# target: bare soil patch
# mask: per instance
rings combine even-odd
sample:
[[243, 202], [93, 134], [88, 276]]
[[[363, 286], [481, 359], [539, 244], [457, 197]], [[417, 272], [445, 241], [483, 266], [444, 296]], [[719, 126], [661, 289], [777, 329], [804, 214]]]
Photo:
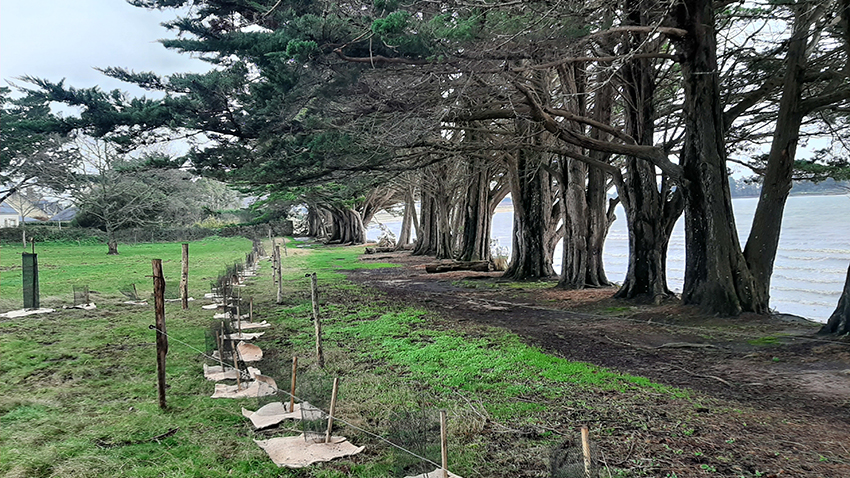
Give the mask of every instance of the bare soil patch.
[[[382, 291], [391, 300], [412, 304], [435, 312], [447, 326], [474, 334], [487, 326], [503, 327], [546, 352], [571, 360], [590, 363], [693, 392], [688, 404], [665, 396], [610, 396], [584, 397], [594, 405], [578, 412], [558, 403], [549, 403], [551, 422], [539, 425], [565, 435], [579, 423], [590, 423], [597, 433], [600, 448], [608, 455], [601, 459], [611, 467], [631, 470], [634, 476], [850, 476], [850, 342], [816, 337], [819, 325], [795, 317], [746, 314], [736, 318], [712, 317], [673, 301], [659, 306], [612, 299], [615, 288], [571, 291], [554, 290], [555, 283], [508, 284], [500, 281], [498, 273], [457, 272], [427, 275], [423, 266], [433, 259], [411, 256], [405, 252], [362, 257], [364, 261], [394, 262], [403, 267], [350, 271], [349, 278]], [[516, 445], [504, 434], [492, 435], [494, 460]], [[519, 472], [513, 476], [542, 476], [538, 465], [536, 471]]]

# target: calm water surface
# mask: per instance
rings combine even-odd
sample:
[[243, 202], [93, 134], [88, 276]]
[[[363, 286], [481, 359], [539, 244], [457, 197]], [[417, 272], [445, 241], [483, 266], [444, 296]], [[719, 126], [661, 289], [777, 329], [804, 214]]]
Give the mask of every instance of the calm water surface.
[[[794, 196], [789, 198], [785, 209], [780, 242], [771, 285], [771, 308], [783, 313], [798, 315], [822, 322], [826, 321], [836, 306], [850, 262], [850, 196]], [[628, 265], [628, 239], [624, 211], [618, 206], [617, 217], [608, 235], [603, 256], [609, 281], [622, 282]], [[684, 220], [680, 219], [675, 228], [669, 245], [667, 271], [669, 288], [681, 293], [684, 271]], [[752, 218], [758, 198], [739, 198], [732, 201], [739, 235], [743, 243], [749, 233]], [[512, 212], [500, 212], [493, 215], [492, 236], [503, 247], [511, 249]], [[368, 238], [374, 240], [381, 232], [373, 222], [367, 233]], [[400, 229], [400, 219], [384, 223], [397, 235]], [[555, 269], [560, 271], [561, 249], [560, 243], [556, 250]]]

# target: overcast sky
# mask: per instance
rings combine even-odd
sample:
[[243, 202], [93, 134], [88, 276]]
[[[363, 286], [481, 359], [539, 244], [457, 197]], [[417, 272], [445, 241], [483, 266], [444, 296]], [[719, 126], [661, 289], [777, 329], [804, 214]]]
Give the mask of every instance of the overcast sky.
[[56, 81], [66, 78], [66, 85], [77, 87], [100, 86], [103, 90], [121, 89], [135, 95], [146, 94], [142, 90], [107, 77], [93, 67], [123, 67], [137, 71], [151, 71], [161, 74], [180, 72], [201, 72], [209, 69], [209, 64], [165, 48], [156, 40], [173, 37], [173, 33], [160, 26], [161, 22], [171, 20], [177, 15], [172, 11], [151, 11], [131, 6], [123, 0], [0, 0], [0, 76], [5, 84], [24, 74]]

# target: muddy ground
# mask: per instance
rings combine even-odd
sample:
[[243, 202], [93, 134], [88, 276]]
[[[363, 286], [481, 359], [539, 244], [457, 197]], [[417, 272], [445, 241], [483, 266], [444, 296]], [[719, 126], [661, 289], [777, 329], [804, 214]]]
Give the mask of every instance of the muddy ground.
[[[431, 310], [450, 327], [473, 332], [484, 326], [503, 327], [550, 353], [570, 360], [587, 362], [693, 392], [694, 400], [686, 403], [657, 394], [584, 397], [596, 405], [577, 411], [553, 402], [551, 420], [539, 427], [568, 436], [578, 420], [589, 423], [597, 433], [603, 470], [629, 470], [629, 476], [809, 476], [850, 477], [850, 340], [827, 340], [814, 334], [820, 326], [797, 317], [744, 315], [735, 319], [706, 316], [675, 301], [660, 305], [640, 304], [613, 299], [614, 288], [564, 292], [538, 283], [523, 285], [501, 283], [498, 273], [425, 273], [424, 264], [433, 260], [400, 253], [363, 256], [363, 260], [399, 263], [403, 267], [352, 271], [349, 278], [382, 291], [388, 298]], [[511, 476], [542, 476], [544, 465], [519, 460]], [[499, 447], [510, 447], [510, 439], [494, 437]], [[512, 460], [496, 453], [493, 459]]]

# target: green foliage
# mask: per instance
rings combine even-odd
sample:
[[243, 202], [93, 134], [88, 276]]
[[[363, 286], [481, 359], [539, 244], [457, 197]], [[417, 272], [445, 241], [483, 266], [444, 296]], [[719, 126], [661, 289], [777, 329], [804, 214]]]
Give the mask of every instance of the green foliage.
[[473, 16], [465, 18], [459, 18], [449, 13], [445, 13], [436, 16], [431, 20], [429, 26], [433, 29], [435, 36], [452, 40], [469, 41], [474, 39], [481, 25], [481, 19], [477, 16]]
[[318, 50], [318, 46], [315, 41], [290, 40], [287, 44], [286, 49], [286, 55], [300, 62], [304, 61], [313, 53]]
[[395, 36], [401, 34], [409, 24], [409, 22], [411, 15], [407, 12], [400, 11], [391, 13], [384, 18], [375, 19], [370, 29], [376, 34], [384, 36]]

